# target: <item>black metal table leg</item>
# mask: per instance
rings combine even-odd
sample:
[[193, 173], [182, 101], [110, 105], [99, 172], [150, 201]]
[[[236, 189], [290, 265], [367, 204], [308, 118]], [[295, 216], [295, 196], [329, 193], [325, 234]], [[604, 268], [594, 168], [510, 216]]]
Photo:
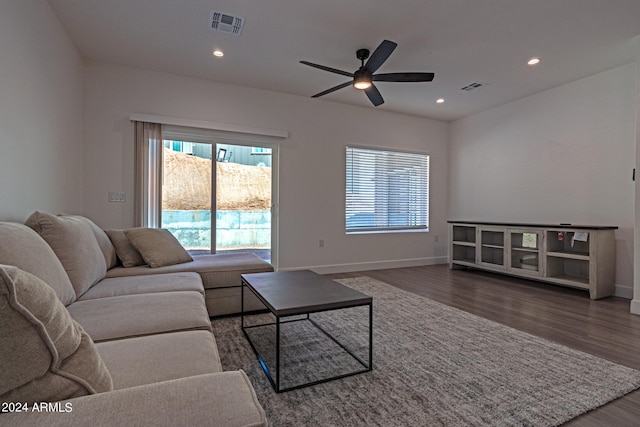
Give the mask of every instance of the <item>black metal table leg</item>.
[[276, 319], [276, 392], [279, 393], [280, 391], [280, 319], [279, 315]]
[[373, 305], [371, 302], [369, 305], [369, 365], [369, 370], [372, 370], [373, 350]]

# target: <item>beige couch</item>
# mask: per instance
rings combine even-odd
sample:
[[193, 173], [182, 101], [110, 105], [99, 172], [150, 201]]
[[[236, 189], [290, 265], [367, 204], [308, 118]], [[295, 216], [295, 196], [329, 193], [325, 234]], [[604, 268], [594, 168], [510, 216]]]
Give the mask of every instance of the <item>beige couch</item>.
[[[35, 213], [24, 224], [0, 222], [0, 397], [0, 425], [84, 425], [168, 425], [259, 426], [268, 424], [246, 373], [239, 371], [223, 372], [209, 318], [221, 299], [224, 312], [235, 312], [239, 287], [239, 269], [245, 266], [246, 259], [231, 257], [228, 266], [216, 255], [190, 261], [182, 259], [179, 264], [153, 268], [148, 266], [118, 267], [115, 249], [106, 233], [86, 218]], [[215, 289], [232, 289], [230, 300], [217, 297]], [[165, 262], [175, 254], [161, 251], [155, 258]], [[213, 295], [205, 300], [207, 289], [213, 289]], [[152, 249], [161, 247], [154, 239]]]

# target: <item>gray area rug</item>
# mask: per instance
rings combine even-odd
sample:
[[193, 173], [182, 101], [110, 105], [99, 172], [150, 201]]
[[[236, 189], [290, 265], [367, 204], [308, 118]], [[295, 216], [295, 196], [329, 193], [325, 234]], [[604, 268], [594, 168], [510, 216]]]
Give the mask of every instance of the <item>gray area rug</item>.
[[[240, 328], [240, 317], [219, 319], [212, 322], [224, 370], [242, 369], [249, 375], [272, 426], [547, 426], [558, 425], [640, 387], [640, 372], [551, 342], [393, 287], [366, 277], [337, 280], [374, 298], [374, 334], [373, 371], [276, 395]], [[338, 346], [323, 345], [324, 334], [318, 334], [303, 321], [283, 326], [283, 380], [292, 384], [344, 368], [343, 363], [354, 363]], [[367, 355], [366, 312], [351, 308], [345, 312], [333, 312], [312, 316], [357, 355]], [[273, 327], [255, 329], [257, 344], [266, 355], [264, 363], [270, 364], [269, 345], [273, 345]], [[256, 316], [253, 321], [261, 321], [265, 316]], [[317, 351], [324, 351], [320, 358]]]

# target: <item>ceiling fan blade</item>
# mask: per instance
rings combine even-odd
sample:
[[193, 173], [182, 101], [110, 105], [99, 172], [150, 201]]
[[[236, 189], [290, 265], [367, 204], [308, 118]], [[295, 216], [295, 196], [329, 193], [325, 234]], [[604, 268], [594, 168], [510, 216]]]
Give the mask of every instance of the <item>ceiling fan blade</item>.
[[384, 100], [378, 89], [372, 84], [370, 87], [364, 90], [367, 96], [374, 106], [378, 106], [384, 103]]
[[376, 49], [370, 57], [365, 65], [365, 67], [373, 74], [388, 58], [398, 45], [396, 43], [388, 40], [384, 40]]
[[434, 77], [434, 73], [416, 72], [410, 72], [408, 73], [385, 73], [381, 74], [373, 75], [373, 81], [398, 82], [428, 82], [432, 81]]
[[336, 86], [312, 96], [312, 98], [316, 98], [330, 93], [346, 87], [351, 85], [353, 83], [350, 81], [337, 86]]
[[317, 64], [312, 63], [307, 61], [300, 61], [300, 63], [306, 65], [323, 70], [342, 75], [350, 77], [353, 77], [354, 75], [353, 73], [333, 68]]

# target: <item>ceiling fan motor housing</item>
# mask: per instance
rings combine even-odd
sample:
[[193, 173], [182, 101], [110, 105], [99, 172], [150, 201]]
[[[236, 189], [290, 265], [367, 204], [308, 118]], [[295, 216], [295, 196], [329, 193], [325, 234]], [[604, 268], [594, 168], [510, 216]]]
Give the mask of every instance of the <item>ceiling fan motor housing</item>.
[[371, 86], [372, 82], [372, 73], [366, 68], [362, 67], [354, 73], [353, 86], [358, 89], [366, 89]]

